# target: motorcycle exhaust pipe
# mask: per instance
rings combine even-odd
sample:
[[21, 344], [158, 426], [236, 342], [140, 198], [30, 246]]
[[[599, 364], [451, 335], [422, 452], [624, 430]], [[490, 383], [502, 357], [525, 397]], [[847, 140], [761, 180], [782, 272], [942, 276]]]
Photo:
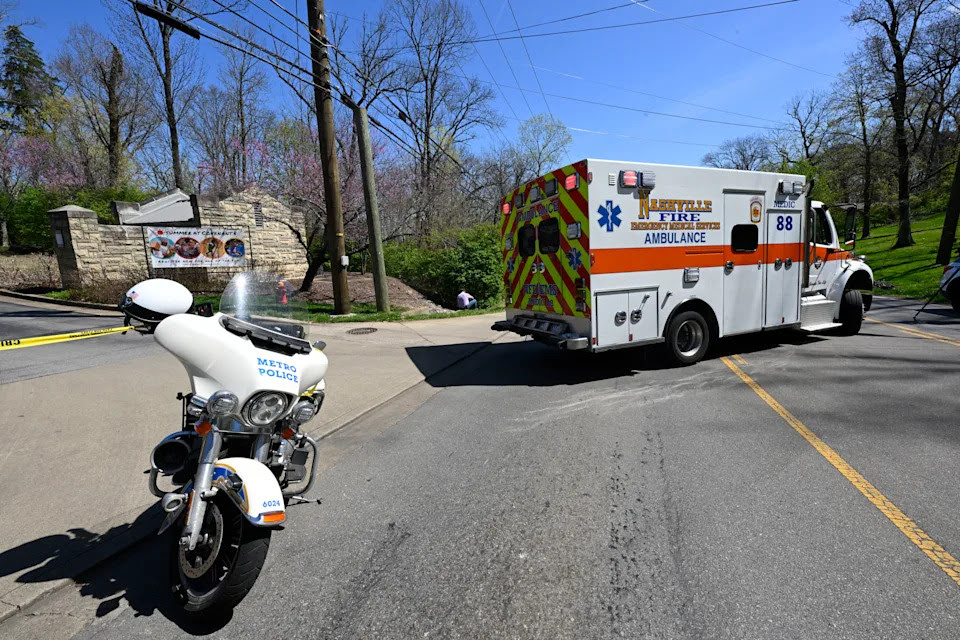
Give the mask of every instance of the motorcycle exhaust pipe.
[[164, 511], [168, 513], [172, 513], [180, 509], [185, 503], [188, 497], [184, 494], [172, 493], [166, 493], [161, 500], [161, 505]]
[[150, 457], [151, 465], [165, 475], [173, 474], [181, 470], [185, 467], [190, 451], [189, 445], [184, 441], [180, 439], [172, 439], [160, 443], [153, 450]]

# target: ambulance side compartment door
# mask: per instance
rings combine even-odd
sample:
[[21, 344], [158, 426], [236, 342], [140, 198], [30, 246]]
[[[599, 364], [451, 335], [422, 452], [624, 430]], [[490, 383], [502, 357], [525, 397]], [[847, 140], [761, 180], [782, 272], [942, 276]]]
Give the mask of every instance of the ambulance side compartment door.
[[596, 310], [595, 314], [596, 324], [597, 348], [601, 348], [628, 343], [630, 328], [630, 294], [625, 291], [620, 292], [598, 293], [596, 297]]

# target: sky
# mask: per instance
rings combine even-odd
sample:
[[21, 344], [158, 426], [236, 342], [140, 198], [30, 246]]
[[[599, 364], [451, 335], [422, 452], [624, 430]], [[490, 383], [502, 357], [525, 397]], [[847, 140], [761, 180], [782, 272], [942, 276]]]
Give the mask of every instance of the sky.
[[[569, 162], [588, 157], [699, 166], [704, 155], [725, 140], [764, 131], [785, 121], [789, 99], [812, 89], [829, 91], [863, 34], [847, 22], [853, 0], [798, 0], [772, 6], [681, 20], [538, 37], [533, 34], [616, 25], [761, 5], [773, 0], [636, 0], [629, 6], [523, 31], [524, 39], [479, 42], [462, 68], [495, 89], [494, 107], [505, 123], [501, 129], [479, 131], [472, 148], [478, 152], [515, 138], [519, 122], [535, 113], [550, 113], [572, 130]], [[624, 4], [629, 0], [473, 0], [463, 3], [472, 16], [477, 36], [500, 33], [521, 27]], [[99, 0], [21, 0], [12, 18], [37, 21], [25, 30], [46, 60], [52, 61], [73, 24], [84, 22], [108, 32], [107, 11]], [[375, 15], [388, 0], [326, 0], [326, 11], [339, 14], [356, 34], [362, 15]], [[201, 41], [199, 52], [209, 82], [213, 83], [223, 54], [207, 41]], [[275, 0], [303, 18], [305, 0]], [[265, 25], [271, 20], [251, 6], [245, 14]], [[254, 1], [291, 23], [269, 0]], [[278, 26], [275, 32], [291, 39], [294, 35]], [[276, 81], [275, 95], [284, 96], [283, 85]], [[233, 21], [218, 15], [217, 19], [229, 26]], [[200, 23], [201, 30], [216, 30]]]

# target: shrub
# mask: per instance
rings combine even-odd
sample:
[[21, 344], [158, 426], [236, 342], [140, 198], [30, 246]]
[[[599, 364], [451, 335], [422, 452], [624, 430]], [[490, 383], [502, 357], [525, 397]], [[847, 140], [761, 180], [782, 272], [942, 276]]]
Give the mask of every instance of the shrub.
[[423, 246], [407, 243], [389, 243], [384, 248], [386, 268], [389, 275], [399, 278], [437, 303], [448, 307], [453, 306], [460, 290], [465, 289], [475, 297], [481, 307], [500, 305], [502, 294], [502, 265], [498, 231], [494, 225], [479, 225], [454, 234], [431, 237]]
[[40, 187], [28, 187], [8, 206], [8, 230], [11, 246], [21, 248], [48, 250], [53, 250], [53, 241], [51, 236], [48, 211], [68, 204], [73, 204], [90, 209], [96, 212], [101, 223], [110, 224], [116, 223], [111, 207], [111, 200], [138, 201], [147, 198], [148, 194], [134, 187], [127, 186], [119, 188], [96, 188], [88, 187], [77, 190], [53, 190]]

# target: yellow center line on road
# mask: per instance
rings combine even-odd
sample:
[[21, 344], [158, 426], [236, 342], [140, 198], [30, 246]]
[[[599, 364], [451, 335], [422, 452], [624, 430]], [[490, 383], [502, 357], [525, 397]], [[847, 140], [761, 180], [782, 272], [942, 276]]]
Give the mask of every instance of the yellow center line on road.
[[941, 335], [928, 332], [918, 329], [897, 324], [885, 322], [870, 318], [864, 318], [868, 321], [897, 329], [912, 336], [924, 338], [940, 342], [954, 346], [960, 347], [960, 339], [956, 339]]
[[732, 358], [742, 365], [748, 365], [748, 363], [742, 356], [738, 354], [733, 354]]
[[960, 585], [960, 562], [942, 547], [850, 465], [834, 450], [794, 416], [747, 374], [726, 356], [720, 359], [746, 384], [812, 446], [881, 512], [912, 542], [955, 582]]

